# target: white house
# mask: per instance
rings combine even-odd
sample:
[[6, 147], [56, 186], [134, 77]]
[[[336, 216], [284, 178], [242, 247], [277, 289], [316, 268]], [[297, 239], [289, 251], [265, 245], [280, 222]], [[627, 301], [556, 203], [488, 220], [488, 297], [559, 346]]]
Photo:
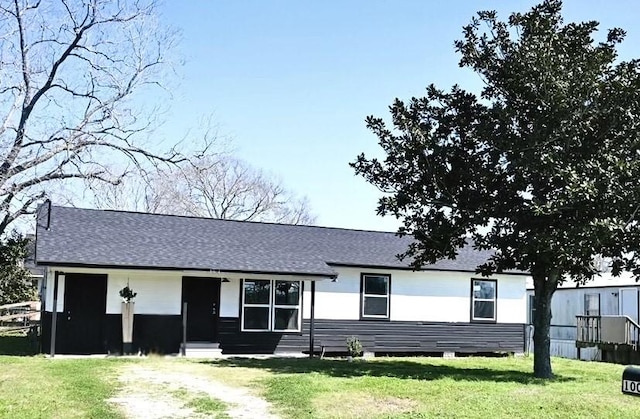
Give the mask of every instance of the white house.
[[[486, 279], [474, 273], [476, 266], [486, 261], [492, 253], [464, 247], [456, 260], [444, 260], [416, 272], [395, 256], [405, 250], [410, 238], [399, 238], [393, 233], [199, 218], [114, 211], [92, 210], [43, 205], [38, 213], [36, 262], [45, 268], [43, 348], [60, 353], [93, 353], [120, 352], [122, 347], [120, 289], [128, 285], [136, 292], [133, 347], [144, 352], [177, 353], [183, 340], [216, 344], [226, 353], [320, 352], [323, 348], [346, 351], [345, 338], [356, 335], [369, 353], [524, 352], [525, 336], [527, 275], [521, 273], [501, 274]], [[52, 346], [52, 328], [56, 338]]]

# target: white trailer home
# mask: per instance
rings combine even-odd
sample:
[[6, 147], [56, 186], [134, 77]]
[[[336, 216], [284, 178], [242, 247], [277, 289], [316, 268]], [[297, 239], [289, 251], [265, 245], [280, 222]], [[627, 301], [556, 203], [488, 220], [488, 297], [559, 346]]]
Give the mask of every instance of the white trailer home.
[[[583, 337], [579, 336], [578, 325], [578, 318], [620, 317], [625, 316], [637, 324], [639, 317], [639, 295], [640, 285], [630, 273], [624, 273], [619, 277], [614, 277], [608, 272], [602, 274], [584, 285], [577, 286], [573, 281], [567, 281], [562, 284], [555, 293], [552, 299], [551, 344], [551, 355], [574, 359], [595, 360], [602, 360], [602, 348], [597, 345], [581, 345]], [[531, 334], [533, 318], [533, 284], [530, 279], [527, 284], [527, 322], [530, 326], [527, 334], [528, 350], [532, 350], [532, 343]], [[578, 346], [586, 346], [579, 349]]]

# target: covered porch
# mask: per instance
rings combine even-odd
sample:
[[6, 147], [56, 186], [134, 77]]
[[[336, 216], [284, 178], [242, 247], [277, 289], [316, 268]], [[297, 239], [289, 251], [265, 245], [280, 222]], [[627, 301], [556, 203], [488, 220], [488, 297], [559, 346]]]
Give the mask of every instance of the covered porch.
[[315, 282], [331, 279], [326, 275], [262, 273], [182, 270], [140, 270], [108, 268], [52, 267], [47, 269], [43, 292], [45, 299], [43, 322], [43, 351], [53, 355], [60, 353], [95, 353], [122, 354], [122, 302], [118, 292], [127, 285], [135, 292], [132, 353], [181, 354], [187, 356], [212, 356], [221, 353], [307, 353], [311, 356], [320, 350], [315, 341]]

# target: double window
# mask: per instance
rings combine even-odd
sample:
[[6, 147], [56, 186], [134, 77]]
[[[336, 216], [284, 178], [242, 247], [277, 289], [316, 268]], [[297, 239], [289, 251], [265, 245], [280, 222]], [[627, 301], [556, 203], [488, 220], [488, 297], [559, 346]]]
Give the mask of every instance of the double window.
[[374, 274], [361, 274], [361, 305], [362, 309], [361, 314], [361, 318], [369, 318], [388, 319], [390, 310], [390, 284], [391, 280], [390, 275]]
[[494, 280], [486, 280], [472, 279], [472, 288], [471, 295], [472, 299], [471, 316], [471, 321], [485, 321], [492, 322], [496, 321], [497, 282]]
[[242, 331], [301, 331], [301, 281], [292, 281], [257, 279], [245, 279], [243, 283], [242, 302]]

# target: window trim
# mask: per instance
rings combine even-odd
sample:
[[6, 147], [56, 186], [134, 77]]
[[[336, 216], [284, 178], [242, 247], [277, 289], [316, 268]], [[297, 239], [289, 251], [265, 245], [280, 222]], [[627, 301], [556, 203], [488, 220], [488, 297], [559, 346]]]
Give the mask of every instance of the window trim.
[[[471, 278], [470, 285], [470, 321], [473, 323], [497, 323], [497, 313], [498, 291], [498, 283], [497, 279], [477, 278]], [[476, 299], [474, 296], [474, 281], [493, 282], [494, 284], [494, 290], [495, 290], [493, 299]], [[486, 318], [474, 318], [474, 311], [475, 301], [492, 301], [494, 304], [494, 316], [492, 319]]]
[[[298, 281], [292, 280], [272, 279], [272, 309], [270, 313], [272, 322], [270, 331], [277, 332], [290, 332], [294, 333], [297, 332], [301, 332], [302, 324], [302, 307], [303, 281], [299, 280]], [[276, 286], [276, 282], [293, 282], [298, 283], [298, 303], [295, 305], [290, 305], [276, 304], [275, 298]], [[276, 329], [276, 320], [275, 322], [276, 309], [297, 309], [298, 311], [297, 319], [298, 327], [297, 329]]]
[[529, 303], [528, 312], [528, 316], [529, 316], [528, 320], [528, 324], [532, 325], [534, 322], [535, 310], [536, 312], [535, 303], [535, 295], [533, 294], [529, 294], [528, 297], [528, 305]]
[[[360, 320], [386, 321], [390, 320], [391, 305], [392, 279], [391, 274], [371, 273], [360, 273], [360, 312], [359, 310]], [[379, 277], [387, 277], [387, 292], [386, 296], [387, 302], [387, 314], [383, 316], [379, 315], [364, 315], [365, 300], [365, 296], [384, 298], [382, 295], [376, 294], [365, 294], [365, 278], [374, 276]]]
[[598, 305], [598, 309], [597, 307], [598, 312], [597, 317], [601, 316], [601, 297], [600, 293], [585, 293], [583, 299], [583, 311], [584, 315], [590, 316], [594, 316], [588, 313], [587, 301], [588, 297], [594, 296], [597, 297]]
[[[248, 333], [302, 333], [302, 313], [303, 309], [302, 302], [304, 290], [304, 280], [281, 279], [267, 278], [243, 278], [240, 282], [240, 292], [241, 294], [239, 312], [240, 310], [240, 331]], [[270, 286], [269, 297], [269, 302], [266, 304], [245, 304], [245, 283], [248, 281], [269, 281]], [[296, 282], [299, 284], [298, 293], [298, 304], [294, 305], [287, 305], [275, 304], [275, 286], [276, 282]], [[268, 329], [249, 329], [245, 328], [245, 316], [244, 312], [246, 307], [268, 308]], [[276, 308], [298, 309], [298, 329], [275, 329], [275, 314]]]

